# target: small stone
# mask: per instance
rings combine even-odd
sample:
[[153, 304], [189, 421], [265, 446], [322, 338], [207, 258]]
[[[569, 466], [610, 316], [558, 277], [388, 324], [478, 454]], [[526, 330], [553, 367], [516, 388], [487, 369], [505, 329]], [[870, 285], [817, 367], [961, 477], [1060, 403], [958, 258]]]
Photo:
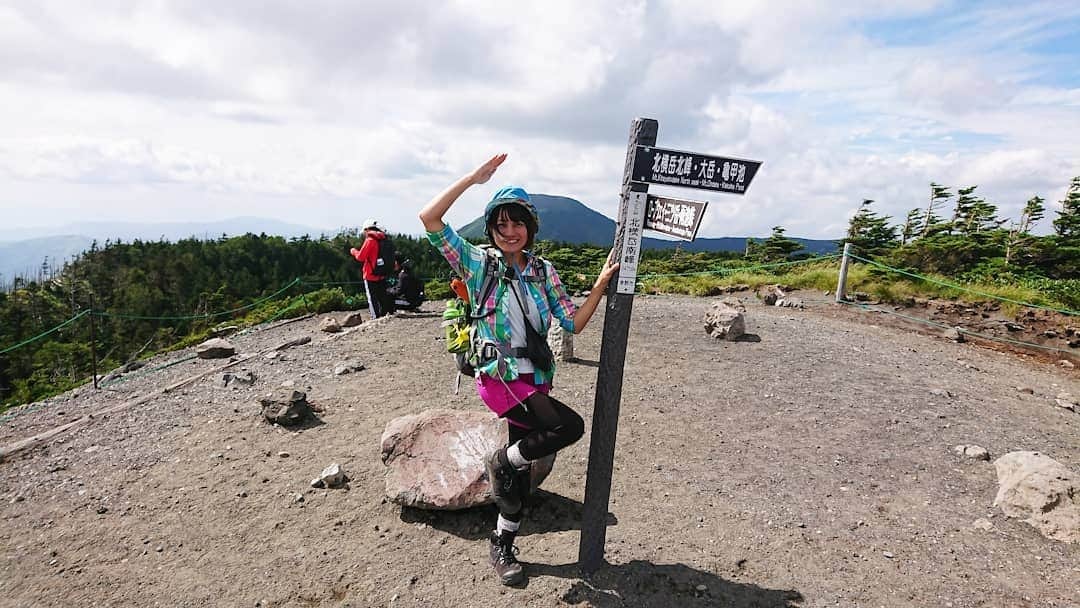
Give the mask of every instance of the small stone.
[[986, 531], [990, 531], [994, 529], [993, 524], [988, 520], [984, 518], [979, 518], [973, 522], [972, 527], [975, 529]]
[[305, 500], [303, 494], [298, 493], [294, 495], [293, 500], [294, 503], [303, 503]]
[[884, 557], [891, 559], [894, 558], [894, 554], [888, 551], [885, 551], [882, 553]]
[[1068, 369], [1074, 369], [1075, 365], [1069, 360], [1062, 359], [1058, 361], [1058, 365], [1063, 368]]
[[976, 445], [970, 445], [965, 444], [955, 446], [954, 450], [959, 456], [971, 459], [987, 461], [990, 459], [990, 455], [986, 449]]
[[708, 588], [705, 584], [700, 584], [696, 586], [696, 590], [699, 592], [705, 592], [709, 589]]
[[282, 458], [286, 458], [290, 457], [290, 453], [286, 451], [282, 451], [277, 453], [278, 457]]
[[1034, 389], [1030, 387], [1025, 387], [1019, 386], [1015, 388], [1019, 392], [1027, 394], [1034, 394]]
[[104, 514], [108, 512], [108, 508], [103, 505], [98, 507], [96, 511], [98, 515]]
[[155, 548], [155, 551], [159, 553], [163, 552], [164, 548], [163, 546], [159, 545]]

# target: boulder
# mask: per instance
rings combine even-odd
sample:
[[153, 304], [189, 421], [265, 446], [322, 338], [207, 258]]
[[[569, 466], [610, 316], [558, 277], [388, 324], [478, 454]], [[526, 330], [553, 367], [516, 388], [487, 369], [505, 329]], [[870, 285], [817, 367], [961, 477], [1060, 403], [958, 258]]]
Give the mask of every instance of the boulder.
[[347, 314], [341, 324], [341, 326], [346, 328], [361, 325], [363, 322], [363, 318], [360, 312], [355, 311]]
[[715, 339], [735, 340], [745, 333], [745, 323], [742, 312], [721, 302], [717, 302], [705, 313], [704, 326], [706, 333]]
[[231, 343], [224, 339], [220, 338], [213, 338], [204, 342], [196, 347], [196, 354], [199, 359], [214, 359], [231, 357], [236, 353], [236, 349]]
[[320, 474], [320, 476], [312, 480], [310, 485], [315, 488], [334, 488], [343, 487], [349, 480], [339, 463], [333, 463], [325, 468]]
[[557, 323], [552, 323], [549, 329], [547, 336], [548, 342], [556, 361], [570, 361], [574, 360], [574, 333], [566, 330], [562, 326]]
[[242, 370], [238, 372], [226, 372], [222, 375], [221, 382], [221, 387], [227, 387], [231, 384], [234, 385], [244, 385], [249, 386], [253, 385], [256, 380], [256, 376], [250, 371]]
[[976, 445], [962, 444], [964, 445], [958, 445], [953, 448], [955, 453], [964, 458], [987, 461], [990, 459], [990, 455], [986, 449]]
[[269, 422], [287, 426], [296, 425], [314, 417], [314, 413], [306, 400], [306, 392], [284, 388], [276, 391], [260, 399], [260, 404], [262, 408], [262, 414]]
[[345, 361], [335, 367], [333, 371], [334, 375], [343, 375], [364, 370], [365, 366], [358, 360], [348, 360], [350, 361]]
[[1070, 543], [1080, 541], [1080, 476], [1059, 462], [1038, 452], [1018, 451], [1006, 454], [994, 461], [999, 487], [994, 503], [1009, 517], [1020, 518], [1036, 528], [1046, 537]]
[[342, 331], [342, 327], [335, 318], [327, 316], [329, 317], [324, 317], [320, 323], [320, 330], [329, 333], [336, 333]]
[[[488, 412], [433, 409], [418, 414], [403, 416], [390, 421], [385, 428], [381, 440], [382, 460], [387, 467], [385, 485], [387, 498], [396, 504], [423, 509], [442, 510], [457, 510], [491, 503], [490, 485], [485, 472], [484, 459], [491, 452], [506, 445], [507, 439], [506, 424]], [[530, 487], [534, 491], [551, 471], [554, 460], [554, 455], [532, 464], [530, 474]]]
[[946, 330], [942, 333], [942, 337], [960, 343], [966, 342], [965, 341], [962, 330], [958, 327], [954, 327]]
[[779, 300], [784, 298], [786, 294], [779, 285], [770, 285], [765, 287], [762, 296], [763, 301], [765, 305], [772, 306]]
[[736, 310], [739, 312], [746, 313], [746, 306], [738, 297], [729, 296], [721, 299], [719, 303], [723, 305]]

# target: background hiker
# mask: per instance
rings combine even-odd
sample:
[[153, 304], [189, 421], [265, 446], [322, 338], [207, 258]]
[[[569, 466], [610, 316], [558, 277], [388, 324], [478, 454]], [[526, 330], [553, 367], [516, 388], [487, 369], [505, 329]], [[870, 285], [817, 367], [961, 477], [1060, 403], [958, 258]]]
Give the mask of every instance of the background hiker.
[[407, 259], [400, 263], [400, 271], [397, 277], [397, 284], [387, 290], [390, 295], [394, 297], [395, 308], [399, 310], [417, 310], [425, 300], [422, 282], [412, 273], [412, 259]]
[[566, 329], [578, 333], [587, 325], [618, 266], [609, 256], [586, 301], [576, 308], [551, 263], [530, 253], [540, 221], [525, 189], [510, 186], [497, 191], [485, 210], [486, 233], [496, 249], [500, 281], [480, 303], [485, 261], [489, 253], [461, 238], [442, 218], [463, 192], [473, 185], [486, 183], [507, 157], [499, 153], [433, 198], [419, 214], [431, 243], [436, 246], [467, 285], [474, 315], [485, 315], [476, 322], [475, 336], [479, 357], [476, 380], [479, 395], [488, 408], [508, 422], [509, 445], [486, 457], [486, 464], [499, 514], [496, 529], [490, 536], [490, 560], [502, 584], [515, 584], [523, 579], [523, 570], [515, 555], [514, 539], [523, 517], [523, 497], [528, 491], [528, 470], [530, 462], [549, 455], [577, 441], [584, 433], [584, 421], [575, 411], [549, 395], [555, 367], [545, 337], [552, 316]]
[[387, 292], [387, 277], [391, 275], [394, 269], [394, 259], [393, 244], [375, 219], [368, 219], [363, 223], [364, 241], [360, 249], [352, 248], [350, 252], [356, 260], [362, 264], [362, 271], [371, 319], [377, 318], [394, 312], [393, 298]]

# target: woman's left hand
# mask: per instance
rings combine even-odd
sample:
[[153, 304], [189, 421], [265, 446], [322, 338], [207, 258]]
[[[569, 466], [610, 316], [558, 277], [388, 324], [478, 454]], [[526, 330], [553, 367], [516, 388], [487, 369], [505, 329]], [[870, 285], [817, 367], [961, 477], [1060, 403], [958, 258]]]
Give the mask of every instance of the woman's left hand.
[[605, 289], [610, 280], [617, 272], [620, 267], [619, 263], [614, 261], [617, 256], [614, 248], [609, 253], [595, 285], [594, 284], [594, 289]]

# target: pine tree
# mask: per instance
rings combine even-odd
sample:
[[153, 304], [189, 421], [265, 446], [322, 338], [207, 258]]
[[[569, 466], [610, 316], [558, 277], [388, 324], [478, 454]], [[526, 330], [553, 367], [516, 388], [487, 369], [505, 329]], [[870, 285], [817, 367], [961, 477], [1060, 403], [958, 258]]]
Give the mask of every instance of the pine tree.
[[978, 200], [973, 194], [978, 186], [971, 186], [964, 188], [957, 189], [957, 196], [953, 215], [949, 225], [948, 233], [952, 234], [956, 232], [964, 233], [971, 214]]
[[948, 228], [948, 225], [943, 222], [934, 212], [945, 204], [952, 195], [949, 191], [948, 188], [932, 182], [930, 186], [931, 188], [931, 193], [926, 210], [924, 214], [921, 237], [925, 237], [940, 232]]
[[779, 226], [773, 226], [771, 235], [762, 242], [748, 240], [747, 247], [747, 256], [765, 262], [787, 261], [793, 253], [803, 249], [803, 245], [797, 241], [784, 236], [785, 229]]
[[869, 208], [875, 202], [871, 199], [864, 199], [855, 215], [851, 219], [846, 237], [841, 243], [850, 243], [855, 246], [858, 252], [864, 255], [877, 255], [895, 246], [897, 237], [897, 228], [888, 226], [889, 216], [880, 216]]
[[1010, 230], [1006, 244], [1005, 265], [1008, 266], [1020, 249], [1029, 245], [1033, 239], [1030, 233], [1031, 228], [1043, 217], [1045, 212], [1044, 199], [1038, 196], [1034, 196], [1026, 202], [1018, 223]]
[[1066, 196], [1061, 202], [1062, 208], [1058, 213], [1058, 217], [1054, 219], [1053, 224], [1055, 232], [1066, 246], [1080, 246], [1080, 176], [1073, 178], [1067, 191]]
[[900, 235], [901, 241], [901, 246], [905, 245], [921, 232], [921, 219], [922, 209], [916, 208], [909, 211], [906, 217], [905, 222], [902, 227]]

